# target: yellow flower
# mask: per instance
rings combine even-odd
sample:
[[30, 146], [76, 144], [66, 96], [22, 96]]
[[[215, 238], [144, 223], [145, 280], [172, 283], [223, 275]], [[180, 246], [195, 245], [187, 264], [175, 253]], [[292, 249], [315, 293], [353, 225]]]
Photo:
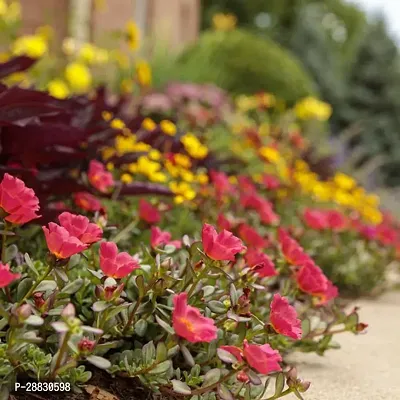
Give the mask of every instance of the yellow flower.
[[324, 202], [330, 201], [332, 198], [332, 190], [330, 186], [324, 183], [319, 183], [319, 182], [314, 185], [312, 191], [314, 195], [319, 201]]
[[18, 56], [23, 55], [36, 59], [42, 57], [48, 50], [47, 42], [43, 38], [42, 36], [36, 35], [27, 35], [19, 37], [14, 43], [12, 51], [14, 55]]
[[162, 120], [160, 123], [161, 130], [166, 134], [170, 136], [175, 136], [177, 132], [177, 128], [175, 124], [172, 122], [168, 120]]
[[141, 142], [136, 142], [136, 137], [131, 134], [127, 136], [120, 135], [116, 137], [115, 144], [116, 149], [119, 154], [123, 154], [132, 152], [145, 151], [149, 151], [151, 148], [151, 146], [145, 143]]
[[381, 212], [377, 209], [373, 207], [364, 207], [362, 210], [362, 215], [366, 221], [367, 221], [375, 225], [376, 225], [380, 224], [383, 220], [383, 216]]
[[106, 165], [107, 170], [109, 171], [113, 171], [115, 168], [114, 164], [112, 162], [108, 162]]
[[120, 179], [121, 181], [122, 182], [127, 184], [132, 182], [133, 181], [133, 177], [129, 174], [127, 173], [123, 173], [125, 174], [122, 174]]
[[13, 1], [7, 8], [7, 5], [5, 1], [1, 0], [0, 3], [0, 15], [6, 24], [13, 24], [17, 22], [21, 17], [21, 6], [19, 2], [17, 1]]
[[275, 148], [267, 146], [263, 147], [261, 147], [259, 151], [260, 155], [268, 161], [272, 163], [278, 163], [281, 159], [281, 157], [279, 153]]
[[137, 79], [140, 85], [143, 86], [150, 86], [152, 83], [152, 73], [150, 65], [145, 61], [141, 60], [136, 63], [136, 73]]
[[208, 183], [209, 181], [208, 175], [205, 173], [201, 173], [197, 175], [196, 179], [199, 183], [203, 185]]
[[192, 164], [190, 158], [183, 154], [179, 153], [178, 153], [174, 155], [174, 160], [176, 163], [178, 165], [184, 168], [190, 168]]
[[102, 114], [102, 118], [106, 121], [108, 122], [109, 121], [113, 118], [113, 114], [111, 112], [107, 111], [103, 111]]
[[155, 122], [150, 118], [145, 118], [142, 122], [141, 126], [146, 130], [148, 131], [152, 131], [156, 129], [157, 126]]
[[63, 80], [59, 79], [52, 79], [48, 84], [47, 88], [51, 96], [52, 96], [58, 99], [64, 99], [68, 97], [70, 93], [68, 86]]
[[344, 190], [349, 190], [353, 189], [356, 185], [356, 181], [351, 177], [347, 175], [340, 172], [337, 172], [334, 177], [334, 181], [338, 187]]
[[252, 96], [241, 95], [236, 98], [236, 105], [240, 112], [247, 112], [256, 108], [257, 108], [257, 103], [256, 99]]
[[182, 169], [180, 173], [181, 177], [185, 182], [189, 182], [189, 183], [193, 182], [195, 178], [193, 173], [191, 171]]
[[370, 194], [366, 196], [365, 199], [366, 202], [369, 206], [377, 208], [379, 206], [380, 202], [380, 197], [374, 194]]
[[104, 160], [106, 160], [110, 158], [115, 155], [115, 151], [114, 149], [110, 147], [107, 147], [102, 150], [102, 156]]
[[208, 148], [200, 142], [198, 138], [194, 135], [190, 133], [188, 133], [180, 138], [181, 142], [184, 146], [185, 150], [189, 153], [190, 156], [196, 159], [204, 159], [208, 154]]
[[124, 79], [121, 81], [120, 88], [121, 92], [125, 94], [132, 93], [134, 88], [133, 81], [130, 79]]
[[140, 44], [140, 31], [138, 27], [134, 21], [129, 21], [126, 25], [127, 42], [131, 50], [135, 51], [139, 48]]
[[307, 163], [303, 160], [296, 160], [294, 166], [296, 170], [301, 171], [308, 171], [309, 169], [309, 167]]
[[213, 16], [213, 20], [212, 20], [214, 28], [214, 29], [224, 31], [230, 31], [235, 29], [237, 22], [237, 18], [234, 14], [228, 13], [230, 14], [218, 13]]
[[345, 206], [350, 206], [354, 205], [354, 199], [352, 195], [351, 196], [348, 192], [339, 189], [334, 192], [334, 200], [339, 204]]
[[62, 49], [65, 55], [72, 56], [77, 50], [77, 44], [74, 38], [65, 38], [62, 43]]
[[111, 128], [118, 130], [120, 130], [124, 129], [126, 125], [125, 124], [121, 119], [117, 118], [116, 118], [112, 120], [110, 124]]
[[0, 63], [4, 63], [8, 61], [10, 59], [10, 55], [7, 53], [0, 53]]
[[90, 71], [84, 64], [77, 62], [72, 62], [66, 66], [65, 75], [66, 79], [73, 91], [80, 93], [87, 91], [90, 87], [92, 83], [92, 76]]
[[231, 184], [236, 185], [238, 182], [237, 177], [233, 175], [231, 177], [230, 175], [228, 179]]
[[78, 52], [78, 57], [81, 61], [89, 64], [93, 64], [95, 62], [96, 56], [96, 50], [95, 46], [90, 43], [84, 43]]
[[161, 159], [161, 155], [160, 151], [156, 149], [152, 149], [152, 151], [151, 149], [148, 155], [151, 160], [158, 161]]
[[192, 200], [196, 197], [196, 193], [195, 192], [189, 184], [185, 182], [179, 182], [174, 181], [170, 182], [169, 187], [174, 194], [176, 195], [175, 200], [176, 203], [181, 203], [185, 200]]
[[332, 109], [330, 105], [315, 98], [311, 97], [306, 97], [298, 102], [295, 106], [295, 113], [297, 117], [301, 120], [310, 120], [314, 119], [322, 121], [325, 121], [329, 119], [332, 113]]

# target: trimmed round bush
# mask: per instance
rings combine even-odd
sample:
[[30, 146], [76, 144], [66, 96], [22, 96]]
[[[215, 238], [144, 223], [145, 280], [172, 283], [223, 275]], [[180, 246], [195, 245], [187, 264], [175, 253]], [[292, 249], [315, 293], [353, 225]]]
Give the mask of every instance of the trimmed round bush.
[[271, 92], [290, 103], [294, 102], [298, 99], [307, 96], [316, 94], [316, 86], [311, 78], [303, 68], [300, 62], [293, 55], [270, 39], [260, 37], [249, 32], [241, 30], [237, 30], [229, 32], [213, 31], [205, 32], [196, 43], [186, 48], [180, 56], [178, 62], [185, 71], [183, 78], [198, 82], [206, 82], [213, 83], [234, 94], [252, 94], [262, 91]]

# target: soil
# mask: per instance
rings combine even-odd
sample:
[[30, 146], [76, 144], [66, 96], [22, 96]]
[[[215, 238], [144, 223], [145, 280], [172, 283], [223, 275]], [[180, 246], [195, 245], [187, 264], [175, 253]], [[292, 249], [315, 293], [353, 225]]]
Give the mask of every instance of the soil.
[[[129, 378], [113, 377], [105, 372], [100, 370], [92, 370], [93, 377], [82, 389], [82, 393], [66, 392], [30, 392], [20, 391], [11, 393], [10, 400], [166, 400], [173, 399], [173, 397], [166, 397], [155, 394], [143, 386], [138, 379]], [[27, 379], [25, 382], [20, 380], [21, 384], [29, 381]]]

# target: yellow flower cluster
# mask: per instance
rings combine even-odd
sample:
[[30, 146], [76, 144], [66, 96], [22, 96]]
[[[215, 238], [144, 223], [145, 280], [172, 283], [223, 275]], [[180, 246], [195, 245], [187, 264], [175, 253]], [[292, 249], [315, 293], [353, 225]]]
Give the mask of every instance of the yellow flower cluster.
[[134, 21], [128, 21], [128, 22], [125, 27], [126, 37], [127, 42], [129, 47], [132, 51], [137, 51], [140, 46], [140, 39], [141, 37], [140, 30]]
[[245, 95], [241, 95], [236, 98], [236, 106], [239, 111], [245, 113], [256, 109], [261, 107], [265, 108], [274, 106], [276, 103], [276, 99], [274, 95], [267, 93], [262, 93], [262, 94], [251, 96]]
[[228, 13], [230, 14], [218, 13], [213, 16], [212, 22], [213, 22], [214, 29], [222, 31], [229, 31], [234, 30], [237, 24], [237, 18], [234, 14]]
[[15, 40], [12, 46], [12, 54], [18, 56], [25, 55], [32, 58], [36, 59], [42, 57], [48, 50], [48, 44], [44, 37], [38, 34], [30, 35], [21, 36]]
[[312, 195], [317, 201], [326, 202], [333, 202], [344, 207], [355, 210], [367, 221], [372, 224], [378, 224], [382, 222], [383, 216], [379, 208], [379, 199], [376, 195], [367, 193], [363, 188], [358, 186], [356, 181], [351, 177], [340, 172], [336, 173], [332, 180], [324, 181], [319, 179], [318, 175], [310, 171], [308, 165], [303, 161], [298, 160], [295, 164], [295, 168], [292, 175], [294, 182], [298, 184], [304, 193]]
[[16, 23], [20, 18], [21, 14], [21, 6], [19, 2], [17, 1], [13, 1], [9, 4], [4, 0], [0, 0], [0, 16], [1, 20], [5, 22], [8, 26], [9, 25]]
[[307, 97], [299, 101], [295, 106], [294, 110], [297, 117], [301, 120], [313, 120], [325, 121], [329, 119], [332, 113], [332, 109], [330, 105], [315, 98], [311, 97]]
[[194, 135], [190, 133], [188, 133], [183, 136], [180, 139], [185, 149], [193, 159], [203, 159], [207, 156], [209, 151], [207, 147], [200, 142], [198, 138]]

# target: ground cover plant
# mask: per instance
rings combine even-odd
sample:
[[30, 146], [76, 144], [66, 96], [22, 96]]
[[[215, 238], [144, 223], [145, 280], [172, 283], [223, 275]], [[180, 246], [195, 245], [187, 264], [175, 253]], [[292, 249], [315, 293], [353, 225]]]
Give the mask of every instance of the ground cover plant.
[[212, 86], [172, 83], [162, 92], [111, 95], [110, 88], [92, 86], [76, 94], [58, 95], [53, 91], [13, 84], [13, 74], [27, 73], [39, 60], [23, 46], [21, 51], [0, 65], [0, 75], [5, 83], [0, 85], [0, 216], [1, 220], [0, 313], [0, 394], [6, 399], [17, 383], [27, 378], [46, 389], [57, 384], [64, 392], [79, 393], [108, 374], [138, 388], [147, 387], [158, 397], [184, 399], [276, 399], [292, 394], [304, 399], [311, 383], [287, 361], [292, 352], [315, 352], [320, 355], [339, 346], [333, 339], [336, 334], [365, 332], [368, 325], [360, 320], [357, 309], [344, 309], [338, 299], [339, 292], [355, 296], [383, 290], [388, 266], [396, 264], [396, 252], [399, 248], [398, 223], [378, 207], [380, 200], [360, 187], [354, 179], [325, 165], [310, 144], [316, 134], [321, 133], [331, 112], [330, 106], [312, 97], [300, 100], [290, 109], [269, 93], [234, 98]]

